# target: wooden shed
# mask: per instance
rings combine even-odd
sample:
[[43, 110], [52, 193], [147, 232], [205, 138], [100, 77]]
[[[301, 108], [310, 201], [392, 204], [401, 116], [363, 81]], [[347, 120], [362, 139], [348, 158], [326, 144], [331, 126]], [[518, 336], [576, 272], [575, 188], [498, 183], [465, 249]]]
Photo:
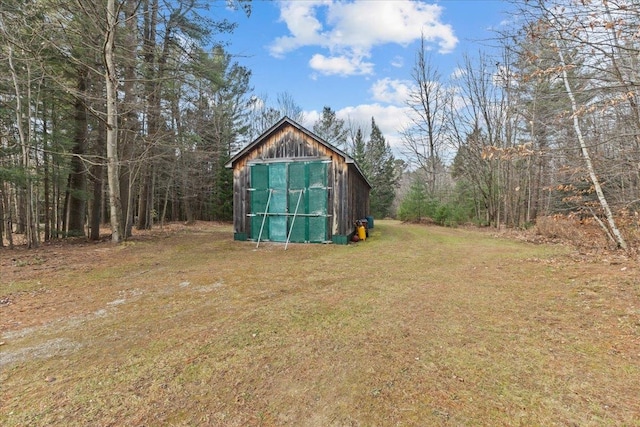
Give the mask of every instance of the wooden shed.
[[234, 239], [239, 240], [264, 240], [278, 242], [330, 242], [347, 244], [353, 234], [354, 222], [369, 215], [369, 195], [371, 186], [352, 157], [338, 149], [289, 118], [285, 117], [235, 155], [225, 166], [233, 169], [233, 185]]

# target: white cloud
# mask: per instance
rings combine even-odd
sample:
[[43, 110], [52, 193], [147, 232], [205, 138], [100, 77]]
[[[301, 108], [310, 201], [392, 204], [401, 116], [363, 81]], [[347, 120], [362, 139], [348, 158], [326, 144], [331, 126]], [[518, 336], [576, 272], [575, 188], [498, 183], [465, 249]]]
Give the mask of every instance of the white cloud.
[[467, 73], [467, 71], [465, 69], [458, 67], [451, 73], [451, 78], [454, 79], [458, 79], [464, 77]]
[[[407, 0], [385, 1], [373, 1], [357, 0], [350, 2], [330, 0], [317, 0], [313, 1], [280, 1], [280, 20], [285, 22], [290, 34], [276, 39], [270, 46], [270, 54], [276, 57], [282, 57], [287, 53], [306, 46], [312, 46], [328, 50], [329, 55], [315, 54], [309, 64], [319, 66], [315, 69], [325, 74], [338, 74], [345, 75], [369, 73], [373, 71], [373, 64], [361, 60], [370, 57], [373, 47], [388, 44], [407, 45], [424, 35], [426, 42], [438, 45], [441, 53], [451, 52], [458, 42], [451, 26], [440, 21], [442, 9], [439, 5]], [[341, 58], [342, 66], [326, 60]], [[402, 63], [396, 59], [392, 64], [399, 67]], [[356, 65], [349, 69], [348, 64]], [[365, 69], [357, 65], [366, 65]]]
[[362, 58], [351, 56], [337, 56], [327, 57], [320, 54], [316, 54], [310, 59], [309, 64], [312, 69], [324, 75], [340, 75], [344, 76], [351, 75], [367, 75], [373, 73], [373, 63], [367, 62], [363, 62]]
[[377, 81], [373, 84], [370, 90], [375, 101], [399, 105], [404, 105], [409, 98], [409, 95], [411, 90], [412, 82], [407, 80], [394, 80], [389, 78], [385, 78]]
[[[369, 137], [372, 116], [375, 120], [376, 124], [380, 129], [386, 140], [392, 148], [396, 157], [402, 157], [401, 151], [402, 145], [402, 141], [400, 131], [404, 128], [409, 125], [409, 111], [406, 107], [389, 106], [385, 106], [375, 103], [373, 104], [363, 104], [353, 107], [347, 107], [336, 111], [336, 116], [349, 124], [362, 128], [366, 138]], [[312, 129], [314, 123], [320, 118], [320, 112], [316, 111], [305, 111], [303, 125], [308, 129]]]
[[400, 56], [395, 56], [397, 57], [394, 57], [390, 64], [394, 67], [396, 68], [400, 68], [404, 66], [404, 58]]
[[321, 113], [315, 110], [311, 110], [313, 111], [304, 111], [303, 114], [303, 121], [300, 123], [309, 130], [313, 129], [313, 125], [320, 119], [321, 115]]
[[261, 97], [255, 95], [254, 94], [249, 101], [249, 108], [252, 112], [259, 111], [265, 107], [265, 100]]
[[427, 41], [437, 43], [440, 47], [440, 52], [449, 52], [456, 46], [457, 40], [451, 27], [439, 21], [442, 9], [439, 5], [407, 0], [385, 1], [369, 1], [357, 0], [353, 2], [339, 2], [333, 3], [328, 7], [327, 22], [332, 25], [332, 29], [329, 33], [334, 43], [340, 43], [345, 45], [369, 49], [373, 46], [389, 43], [396, 43], [402, 45], [406, 45], [420, 38], [423, 33]]
[[390, 106], [384, 106], [375, 102], [374, 104], [363, 104], [353, 107], [347, 107], [337, 111], [336, 114], [338, 117], [362, 127], [367, 139], [369, 135], [372, 116], [375, 120], [376, 124], [380, 129], [393, 151], [396, 157], [401, 157], [402, 139], [400, 132], [404, 128], [409, 125], [409, 111], [406, 107]]
[[270, 48], [270, 53], [276, 57], [283, 57], [285, 53], [307, 45], [324, 44], [322, 33], [321, 35], [322, 25], [319, 20], [315, 17], [316, 11], [316, 7], [323, 4], [323, 1], [309, 1], [301, 2], [289, 1], [280, 1], [280, 20], [286, 23], [291, 35], [277, 38]]

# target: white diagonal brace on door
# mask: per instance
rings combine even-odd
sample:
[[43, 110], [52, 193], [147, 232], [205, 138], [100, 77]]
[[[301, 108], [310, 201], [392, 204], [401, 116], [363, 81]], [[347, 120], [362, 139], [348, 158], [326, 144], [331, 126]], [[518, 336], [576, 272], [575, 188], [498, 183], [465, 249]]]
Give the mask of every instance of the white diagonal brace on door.
[[304, 188], [303, 190], [298, 190], [300, 194], [297, 202], [295, 211], [292, 219], [290, 228], [288, 233], [287, 238], [284, 249], [287, 250], [287, 248], [294, 225], [295, 221], [295, 220], [298, 210], [302, 196], [304, 192]]
[[261, 226], [257, 242], [256, 248], [258, 248], [263, 231], [264, 225], [267, 217], [267, 213], [269, 209], [269, 206], [273, 189], [269, 189], [269, 194], [265, 209], [265, 210]]

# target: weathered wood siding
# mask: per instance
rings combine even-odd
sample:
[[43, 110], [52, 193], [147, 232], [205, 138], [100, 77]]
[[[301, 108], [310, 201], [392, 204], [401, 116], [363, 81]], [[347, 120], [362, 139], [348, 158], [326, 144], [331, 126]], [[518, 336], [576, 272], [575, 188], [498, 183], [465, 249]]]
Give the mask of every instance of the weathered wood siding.
[[368, 215], [369, 203], [369, 186], [352, 163], [347, 163], [342, 156], [299, 129], [285, 122], [273, 131], [241, 157], [235, 160], [233, 165], [234, 181], [234, 228], [236, 233], [246, 233], [247, 237], [251, 235], [251, 219], [248, 215], [251, 211], [250, 191], [251, 163], [262, 162], [316, 160], [330, 160], [328, 167], [328, 211], [331, 215], [328, 219], [327, 229], [331, 240], [332, 235], [349, 235], [353, 230], [353, 222]]
[[349, 234], [353, 228], [353, 222], [358, 219], [362, 219], [369, 215], [370, 211], [369, 190], [369, 184], [364, 180], [354, 164], [349, 164], [350, 173], [349, 174], [350, 189], [349, 194], [350, 199], [348, 217], [351, 221], [352, 229], [345, 233], [340, 234]]

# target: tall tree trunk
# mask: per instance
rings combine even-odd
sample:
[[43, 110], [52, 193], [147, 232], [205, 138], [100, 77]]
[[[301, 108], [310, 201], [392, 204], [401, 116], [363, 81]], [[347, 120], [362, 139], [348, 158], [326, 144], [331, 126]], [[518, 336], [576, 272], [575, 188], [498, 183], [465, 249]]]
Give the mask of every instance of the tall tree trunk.
[[51, 226], [50, 222], [51, 212], [51, 199], [50, 188], [51, 184], [50, 175], [50, 159], [51, 157], [49, 153], [49, 133], [47, 117], [47, 110], [46, 105], [43, 105], [43, 117], [42, 121], [43, 131], [43, 148], [42, 152], [43, 170], [44, 203], [44, 213], [43, 217], [44, 225], [44, 242], [51, 240]]
[[93, 196], [91, 205], [89, 227], [90, 225], [90, 240], [96, 241], [100, 239], [100, 226], [102, 222], [102, 201], [103, 183], [104, 167], [101, 165], [95, 165], [92, 167], [93, 183]]
[[77, 94], [74, 107], [75, 111], [74, 122], [75, 120], [75, 129], [73, 153], [74, 154], [71, 160], [71, 169], [69, 179], [67, 213], [67, 234], [70, 236], [85, 236], [85, 230], [87, 199], [87, 171], [82, 157], [85, 154], [88, 134], [87, 111], [85, 104], [87, 85], [87, 69], [81, 65], [77, 77]]
[[[147, 103], [147, 131], [145, 141], [145, 158], [153, 157], [151, 148], [157, 135], [159, 123], [159, 104], [160, 96], [158, 92], [160, 85], [158, 81], [159, 77], [156, 67], [156, 41], [158, 14], [158, 0], [146, 0], [144, 7], [144, 18], [143, 49], [146, 85], [145, 86], [145, 95]], [[139, 195], [137, 229], [151, 229], [151, 212], [152, 204], [151, 200], [152, 160], [147, 160], [142, 164], [140, 177], [141, 181]]]
[[[100, 226], [102, 222], [102, 208], [104, 180], [104, 165], [101, 163], [97, 163], [92, 166], [93, 193], [90, 220], [90, 239], [95, 241], [100, 239]], [[98, 126], [97, 143], [96, 152], [103, 152], [105, 148], [105, 144], [106, 128], [103, 120], [98, 120]]]
[[0, 248], [4, 247], [5, 216], [4, 211], [5, 213], [4, 204], [4, 196], [3, 187], [4, 186], [0, 185]]
[[120, 194], [118, 148], [117, 144], [118, 132], [118, 124], [117, 93], [118, 87], [117, 72], [114, 61], [115, 52], [115, 34], [117, 23], [115, 0], [107, 0], [107, 22], [103, 55], [105, 67], [106, 111], [106, 135], [107, 169], [110, 209], [110, 221], [113, 243], [119, 243], [122, 233], [121, 210]]
[[145, 162], [141, 175], [141, 185], [138, 214], [138, 229], [148, 229], [152, 228], [154, 201], [154, 182], [157, 151], [156, 147], [163, 132], [161, 110], [161, 104], [162, 98], [161, 94], [166, 63], [169, 56], [174, 27], [173, 14], [164, 26], [164, 35], [162, 45], [162, 50], [159, 56], [155, 56], [157, 45], [156, 40], [158, 21], [158, 0], [149, 0], [150, 4], [146, 5], [144, 38], [143, 45], [147, 84], [145, 89], [147, 101], [147, 136], [146, 147], [149, 160]]
[[120, 169], [120, 184], [124, 238], [132, 236], [132, 229], [134, 221], [134, 211], [133, 204], [134, 196], [133, 192], [135, 177], [135, 171], [138, 167], [134, 161], [135, 147], [139, 129], [139, 108], [136, 98], [135, 86], [136, 80], [137, 53], [138, 41], [136, 35], [138, 30], [136, 17], [138, 0], [126, 0], [124, 5], [125, 21], [125, 39], [123, 49], [126, 54], [124, 61], [123, 100], [122, 105], [124, 109], [122, 113], [123, 119], [120, 131], [121, 135], [119, 148], [122, 165]]
[[[31, 161], [31, 137], [25, 133], [22, 100], [23, 95], [18, 80], [18, 75], [13, 62], [13, 50], [9, 46], [8, 58], [8, 62], [16, 97], [16, 106], [15, 110], [16, 118], [16, 125], [20, 142], [22, 158], [21, 158], [26, 177], [26, 181], [24, 189], [23, 207], [24, 219], [24, 231], [28, 248], [38, 247], [39, 241], [39, 237], [36, 229], [34, 209], [33, 185]], [[28, 107], [30, 103], [30, 85], [26, 84], [27, 92], [26, 97]], [[29, 71], [29, 67], [27, 67], [27, 74], [25, 77], [29, 83], [30, 78]]]
[[182, 199], [184, 210], [185, 220], [188, 225], [194, 223], [193, 207], [192, 205], [193, 201], [192, 192], [191, 186], [189, 185], [188, 168], [186, 165], [183, 165], [182, 170], [182, 179], [183, 183], [182, 188], [183, 190]]
[[562, 75], [564, 84], [571, 104], [573, 120], [573, 126], [577, 136], [582, 154], [592, 183], [594, 187], [598, 200], [605, 214], [608, 223], [609, 229], [614, 238], [618, 248], [627, 249], [627, 245], [623, 237], [616, 224], [613, 214], [605, 197], [600, 183], [592, 163], [589, 151], [582, 134], [579, 119], [579, 114], [576, 100], [569, 82], [567, 71], [567, 67], [560, 42], [556, 40], [559, 58], [562, 69]]
[[[12, 213], [10, 202], [10, 191], [7, 186], [3, 184], [3, 188], [0, 189], [0, 205], [2, 206], [3, 214], [0, 218], [4, 224], [0, 227], [4, 229], [5, 236], [7, 240], [9, 248], [14, 248], [13, 240]], [[0, 234], [0, 240], [2, 237]]]
[[[51, 193], [50, 196], [50, 210], [49, 214], [50, 226], [50, 238], [59, 238], [61, 229], [60, 224], [59, 197], [60, 193], [59, 184], [59, 175], [60, 167], [56, 158], [52, 152], [49, 157], [50, 172], [49, 170], [51, 183], [50, 188]], [[52, 104], [51, 113], [51, 123], [52, 131], [55, 131], [58, 127], [58, 116], [54, 113], [54, 109]]]

